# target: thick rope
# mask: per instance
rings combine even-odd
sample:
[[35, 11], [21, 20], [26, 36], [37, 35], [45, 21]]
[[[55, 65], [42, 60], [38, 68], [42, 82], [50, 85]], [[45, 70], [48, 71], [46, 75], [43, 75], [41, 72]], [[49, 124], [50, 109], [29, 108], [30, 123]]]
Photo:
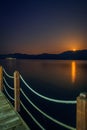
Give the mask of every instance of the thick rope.
[[15, 89], [11, 87], [7, 82], [5, 78], [6, 77], [3, 77], [4, 81], [8, 88], [11, 88], [9, 89], [13, 90]]
[[44, 112], [35, 105], [26, 95], [21, 88], [21, 91], [24, 96], [31, 105], [38, 111], [43, 115], [49, 119], [50, 120], [57, 124], [62, 126], [70, 130], [76, 130], [76, 128], [74, 128], [63, 123], [55, 119]]
[[41, 130], [45, 130], [45, 129], [34, 117], [29, 111], [28, 109], [27, 111], [27, 109], [22, 102], [21, 100], [20, 102], [21, 104], [24, 109], [33, 120], [41, 129]]
[[3, 70], [7, 77], [11, 78], [15, 78], [14, 77], [10, 75], [6, 72], [4, 68], [3, 69]]
[[49, 101], [58, 103], [71, 104], [76, 104], [77, 102], [78, 101], [73, 101], [61, 100], [53, 99], [40, 94], [31, 88], [26, 82], [20, 74], [20, 77], [23, 82], [27, 87], [28, 89], [38, 96], [44, 99]]
[[11, 97], [7, 91], [5, 86], [4, 84], [4, 89], [9, 98], [14, 101], [14, 98]]

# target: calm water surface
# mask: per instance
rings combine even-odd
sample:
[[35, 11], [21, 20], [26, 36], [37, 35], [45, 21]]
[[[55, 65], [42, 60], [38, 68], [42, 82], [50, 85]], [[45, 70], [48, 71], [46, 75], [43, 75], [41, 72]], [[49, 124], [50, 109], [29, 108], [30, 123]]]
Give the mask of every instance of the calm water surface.
[[[0, 60], [0, 63], [11, 76], [15, 70], [18, 70], [23, 77], [26, 81], [33, 89], [42, 94], [49, 97], [57, 99], [70, 100], [76, 100], [76, 97], [82, 92], [87, 92], [87, 61], [70, 61], [44, 60]], [[45, 112], [58, 120], [66, 124], [68, 124], [75, 127], [76, 123], [76, 106], [74, 105], [70, 105], [58, 104], [46, 101], [43, 100], [33, 94], [22, 84], [21, 85], [21, 86], [26, 93], [29, 98], [40, 108]], [[26, 106], [30, 111], [36, 118], [45, 128], [49, 130], [51, 129], [66, 130], [66, 129], [57, 125], [53, 123], [43, 116], [37, 112], [35, 111], [37, 110], [33, 109], [31, 105], [27, 103], [23, 97], [22, 98], [24, 102], [25, 102]], [[22, 109], [21, 107], [21, 113], [23, 117], [32, 129], [39, 129], [32, 121]]]

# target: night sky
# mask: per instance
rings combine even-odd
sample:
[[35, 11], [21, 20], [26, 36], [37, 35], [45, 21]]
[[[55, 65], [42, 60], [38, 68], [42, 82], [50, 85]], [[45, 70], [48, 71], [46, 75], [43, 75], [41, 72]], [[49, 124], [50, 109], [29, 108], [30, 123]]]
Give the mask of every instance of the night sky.
[[1, 0], [0, 3], [0, 54], [15, 53], [39, 54], [42, 53], [57, 53], [68, 50], [77, 49], [87, 49], [87, 0]]

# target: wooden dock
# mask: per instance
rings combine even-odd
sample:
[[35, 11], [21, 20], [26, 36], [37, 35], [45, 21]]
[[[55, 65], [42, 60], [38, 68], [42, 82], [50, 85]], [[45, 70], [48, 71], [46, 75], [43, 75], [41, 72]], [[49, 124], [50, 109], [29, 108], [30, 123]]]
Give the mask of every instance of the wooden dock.
[[0, 91], [0, 130], [30, 130], [30, 129], [27, 125], [23, 120], [19, 114], [15, 111], [12, 105], [8, 100], [3, 93], [3, 92]]

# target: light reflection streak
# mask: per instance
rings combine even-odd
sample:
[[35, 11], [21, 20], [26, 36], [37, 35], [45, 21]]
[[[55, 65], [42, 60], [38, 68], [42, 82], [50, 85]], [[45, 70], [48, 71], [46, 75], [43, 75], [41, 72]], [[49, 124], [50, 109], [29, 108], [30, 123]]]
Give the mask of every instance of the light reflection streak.
[[74, 61], [72, 61], [72, 69], [71, 67], [72, 71], [72, 83], [75, 83], [76, 77], [76, 62]]

